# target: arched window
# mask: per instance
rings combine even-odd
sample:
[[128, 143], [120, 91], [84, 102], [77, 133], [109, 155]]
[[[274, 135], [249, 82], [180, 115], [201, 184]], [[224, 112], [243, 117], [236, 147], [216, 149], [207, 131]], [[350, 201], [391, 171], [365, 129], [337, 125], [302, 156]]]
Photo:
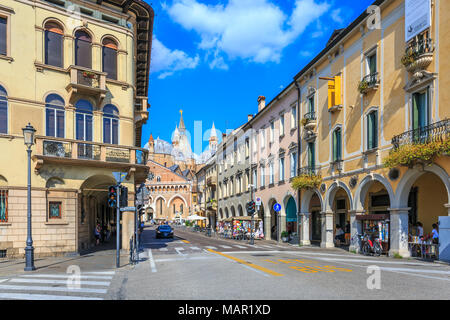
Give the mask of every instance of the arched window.
[[64, 106], [65, 104], [63, 99], [59, 95], [53, 94], [49, 94], [46, 99], [46, 135], [48, 136], [64, 138], [65, 121], [65, 117]]
[[5, 89], [1, 86], [0, 87], [0, 133], [4, 133], [4, 134], [8, 133], [8, 106], [7, 93]]
[[119, 116], [118, 108], [113, 105], [109, 104], [104, 106], [103, 111], [103, 137], [104, 143], [113, 144], [118, 144], [118, 133], [119, 119], [118, 114]]
[[105, 38], [102, 43], [103, 47], [102, 58], [103, 72], [107, 72], [107, 78], [116, 80], [117, 78], [117, 51], [118, 47], [116, 42], [113, 40], [109, 38]]
[[92, 67], [92, 51], [91, 47], [92, 43], [92, 40], [89, 34], [84, 31], [80, 30], [75, 33], [75, 65], [85, 67], [91, 69]]
[[93, 108], [90, 102], [86, 100], [79, 100], [76, 104], [76, 140], [92, 141], [92, 126], [93, 112]]
[[63, 41], [64, 35], [63, 28], [58, 24], [54, 22], [47, 22], [45, 25], [45, 64], [54, 66], [59, 67], [63, 67]]

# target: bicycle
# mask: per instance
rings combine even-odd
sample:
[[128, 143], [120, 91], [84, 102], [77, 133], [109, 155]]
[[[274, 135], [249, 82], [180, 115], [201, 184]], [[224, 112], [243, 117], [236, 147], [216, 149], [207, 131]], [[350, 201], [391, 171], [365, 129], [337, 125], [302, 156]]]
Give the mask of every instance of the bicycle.
[[380, 256], [382, 252], [382, 248], [381, 241], [378, 237], [376, 237], [372, 240], [371, 240], [369, 235], [365, 234], [367, 235], [364, 235], [364, 243], [362, 249], [363, 254], [367, 256], [372, 253], [373, 253], [374, 256]]

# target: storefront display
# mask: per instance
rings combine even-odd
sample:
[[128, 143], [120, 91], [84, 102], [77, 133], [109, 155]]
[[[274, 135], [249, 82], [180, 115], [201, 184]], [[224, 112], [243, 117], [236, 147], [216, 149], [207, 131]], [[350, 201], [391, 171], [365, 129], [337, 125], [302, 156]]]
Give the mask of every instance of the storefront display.
[[361, 221], [362, 227], [362, 234], [366, 234], [374, 238], [379, 238], [381, 242], [384, 255], [387, 254], [389, 250], [390, 238], [390, 231], [389, 214], [374, 214], [370, 215], [362, 215], [355, 217]]

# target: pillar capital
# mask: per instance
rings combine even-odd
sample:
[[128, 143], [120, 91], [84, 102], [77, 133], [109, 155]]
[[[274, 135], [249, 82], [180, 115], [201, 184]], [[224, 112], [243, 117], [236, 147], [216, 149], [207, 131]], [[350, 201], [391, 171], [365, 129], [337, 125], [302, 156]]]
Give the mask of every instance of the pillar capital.
[[362, 215], [367, 211], [365, 210], [350, 210], [348, 211], [350, 215]]
[[407, 207], [405, 208], [390, 208], [386, 209], [391, 213], [389, 214], [395, 214], [408, 213], [411, 208], [412, 207]]

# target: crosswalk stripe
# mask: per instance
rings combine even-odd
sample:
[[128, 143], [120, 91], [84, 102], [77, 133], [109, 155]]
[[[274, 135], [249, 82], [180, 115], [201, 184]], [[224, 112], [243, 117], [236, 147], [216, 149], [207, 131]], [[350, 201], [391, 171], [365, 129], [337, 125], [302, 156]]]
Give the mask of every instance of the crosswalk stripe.
[[168, 249], [166, 248], [160, 248], [159, 251], [168, 251]]
[[233, 245], [238, 248], [247, 249], [247, 247], [239, 245]]
[[83, 274], [90, 274], [105, 275], [114, 275], [115, 273], [115, 271], [101, 271], [97, 272], [83, 272]]
[[[50, 279], [52, 280], [46, 279], [29, 279], [19, 278], [15, 278], [10, 280], [10, 282], [21, 283], [36, 283], [57, 284], [67, 284], [67, 280], [60, 280]], [[105, 286], [109, 286], [111, 282], [95, 281], [78, 281], [79, 284], [82, 285]]]
[[218, 249], [216, 247], [212, 246], [207, 246], [204, 248], [213, 249], [213, 250]]
[[0, 285], [0, 289], [5, 290], [12, 290], [35, 291], [53, 291], [57, 292], [78, 293], [91, 293], [106, 294], [108, 289], [81, 288], [72, 289], [70, 288], [64, 287], [60, 287], [38, 286], [28, 286], [6, 285]]
[[273, 247], [268, 245], [259, 245], [259, 247], [267, 248], [272, 249], [273, 249]]
[[229, 249], [233, 247], [231, 247], [226, 245], [220, 245], [221, 248]]
[[56, 278], [63, 279], [79, 277], [81, 279], [93, 279], [110, 280], [114, 278], [111, 276], [104, 276], [88, 275], [84, 275], [82, 274], [78, 276], [74, 274], [70, 274], [62, 275], [64, 274], [59, 275], [49, 274], [35, 274], [31, 275], [21, 275], [18, 277], [27, 278]]
[[92, 297], [69, 296], [67, 296], [47, 295], [39, 294], [34, 294], [12, 293], [0, 293], [0, 299], [9, 299], [30, 300], [103, 300], [102, 298]]
[[190, 247], [191, 250], [202, 250], [200, 248], [196, 247]]

